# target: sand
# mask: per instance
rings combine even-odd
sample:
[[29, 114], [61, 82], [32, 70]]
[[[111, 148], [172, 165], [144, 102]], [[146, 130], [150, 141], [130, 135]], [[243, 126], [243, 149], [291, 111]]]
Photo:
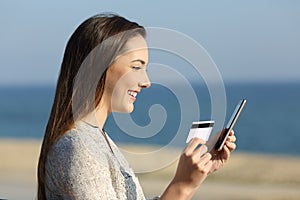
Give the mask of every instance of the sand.
[[[235, 152], [228, 163], [219, 171], [209, 176], [200, 187], [193, 199], [205, 199], [209, 200], [220, 199], [229, 199], [233, 200], [238, 199], [256, 200], [261, 199], [268, 200], [291, 199], [300, 199], [300, 157], [295, 157], [274, 155], [252, 154], [239, 152]], [[37, 163], [41, 142], [37, 140], [18, 140], [0, 139], [0, 199], [34, 199], [36, 195], [36, 173]], [[138, 174], [139, 179], [146, 196], [149, 197], [161, 194], [173, 176], [176, 169], [176, 161], [169, 166], [154, 172]], [[134, 151], [150, 151], [155, 147], [135, 146], [126, 145], [121, 148]], [[180, 153], [179, 149], [174, 149], [169, 152], [161, 153], [157, 159], [163, 160]], [[153, 163], [140, 162], [139, 160], [130, 160], [131, 165], [138, 170], [142, 169], [146, 165], [152, 165]]]

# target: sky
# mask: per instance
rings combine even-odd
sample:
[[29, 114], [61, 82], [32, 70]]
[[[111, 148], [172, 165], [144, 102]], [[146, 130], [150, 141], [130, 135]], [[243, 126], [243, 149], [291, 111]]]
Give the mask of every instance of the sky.
[[32, 1], [0, 0], [0, 85], [54, 85], [58, 76], [65, 46], [71, 34], [82, 21], [95, 14], [105, 12], [113, 12], [137, 22], [146, 27], [159, 27], [171, 29], [185, 34], [203, 46], [216, 64], [224, 80], [229, 81], [259, 82], [264, 81], [300, 81], [300, 1], [294, 0], [270, 0], [234, 1], [230, 0], [226, 1], [175, 1], [98, 1]]

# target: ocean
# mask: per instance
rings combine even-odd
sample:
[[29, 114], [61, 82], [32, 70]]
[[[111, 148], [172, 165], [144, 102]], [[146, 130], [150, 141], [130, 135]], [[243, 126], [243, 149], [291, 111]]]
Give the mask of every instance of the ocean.
[[[260, 153], [291, 155], [300, 156], [300, 147], [299, 143], [300, 139], [300, 83], [225, 83], [226, 93], [227, 109], [226, 122], [238, 101], [243, 98], [247, 98], [247, 103], [234, 129], [237, 139], [237, 151]], [[164, 87], [155, 84], [150, 88], [139, 93], [136, 103], [134, 112], [129, 115], [120, 114], [121, 119], [131, 119], [117, 124], [115, 115], [111, 115], [106, 122], [104, 129], [117, 142], [125, 143], [146, 144], [165, 146], [170, 144], [180, 146], [184, 146], [188, 131], [191, 121], [182, 118], [183, 111], [180, 108], [180, 102], [176, 98], [176, 94]], [[13, 86], [2, 86], [0, 89], [0, 138], [37, 139], [42, 139], [53, 101], [55, 86], [25, 86], [21, 87]], [[211, 107], [210, 96], [206, 87], [202, 85], [193, 84], [199, 102], [200, 118], [194, 120], [211, 120]], [[151, 109], [160, 104], [164, 109], [153, 114]], [[178, 133], [179, 125], [183, 121], [185, 125], [182, 132]], [[173, 144], [171, 141], [175, 138], [181, 141]], [[134, 129], [134, 133], [130, 133], [130, 128]], [[159, 124], [162, 120], [165, 123]]]

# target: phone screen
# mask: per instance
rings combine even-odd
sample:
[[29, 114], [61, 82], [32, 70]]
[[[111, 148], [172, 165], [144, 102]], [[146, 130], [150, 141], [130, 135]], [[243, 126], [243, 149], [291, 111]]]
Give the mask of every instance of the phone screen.
[[240, 101], [236, 107], [230, 119], [227, 124], [223, 129], [221, 132], [220, 136], [216, 144], [215, 145], [215, 150], [220, 151], [222, 150], [225, 142], [229, 134], [233, 128], [242, 110], [243, 109], [246, 102], [246, 100], [244, 99]]

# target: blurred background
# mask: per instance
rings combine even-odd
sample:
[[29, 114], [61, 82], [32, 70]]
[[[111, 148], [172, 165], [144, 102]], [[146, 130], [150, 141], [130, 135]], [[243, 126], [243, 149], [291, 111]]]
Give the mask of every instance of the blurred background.
[[[87, 2], [69, 1], [28, 1], [0, 0], [0, 124], [0, 199], [34, 199], [36, 194], [36, 167], [41, 143], [54, 97], [55, 87], [65, 46], [71, 34], [82, 21], [95, 14], [105, 12], [114, 12], [146, 27], [159, 27], [171, 29], [185, 34], [203, 46], [216, 64], [223, 79], [226, 91], [227, 119], [237, 103], [242, 98], [246, 98], [248, 102], [235, 128], [238, 148], [227, 165], [218, 172], [209, 176], [196, 195], [194, 199], [300, 199], [300, 170], [300, 130], [299, 126], [300, 116], [300, 2], [295, 0], [277, 1], [193, 1], [176, 3], [172, 1], [149, 1], [111, 2], [91, 1]], [[164, 128], [155, 137], [140, 139], [127, 136], [115, 123], [111, 116], [105, 126], [110, 135], [121, 147], [135, 151], [152, 151], [168, 144], [176, 132], [176, 125], [180, 117], [180, 112], [176, 98], [167, 88], [154, 84], [151, 88], [141, 93], [136, 104], [136, 110], [130, 115], [137, 124], [144, 126], [151, 122], [145, 113], [153, 103], [163, 105], [168, 114], [168, 120]], [[160, 194], [172, 178], [176, 165], [176, 161], [162, 170], [150, 173], [138, 174], [145, 193], [149, 197]], [[210, 95], [201, 76], [195, 76], [192, 72], [185, 75], [196, 92], [201, 112], [200, 120], [210, 119], [211, 113]], [[178, 62], [172, 56], [161, 54], [161, 59], [154, 52], [150, 57], [172, 67], [184, 74], [186, 62]], [[170, 147], [169, 152], [161, 155], [160, 159], [179, 155], [183, 145]], [[139, 168], [141, 163], [137, 162], [131, 166]], [[183, 141], [188, 133], [182, 133]]]

